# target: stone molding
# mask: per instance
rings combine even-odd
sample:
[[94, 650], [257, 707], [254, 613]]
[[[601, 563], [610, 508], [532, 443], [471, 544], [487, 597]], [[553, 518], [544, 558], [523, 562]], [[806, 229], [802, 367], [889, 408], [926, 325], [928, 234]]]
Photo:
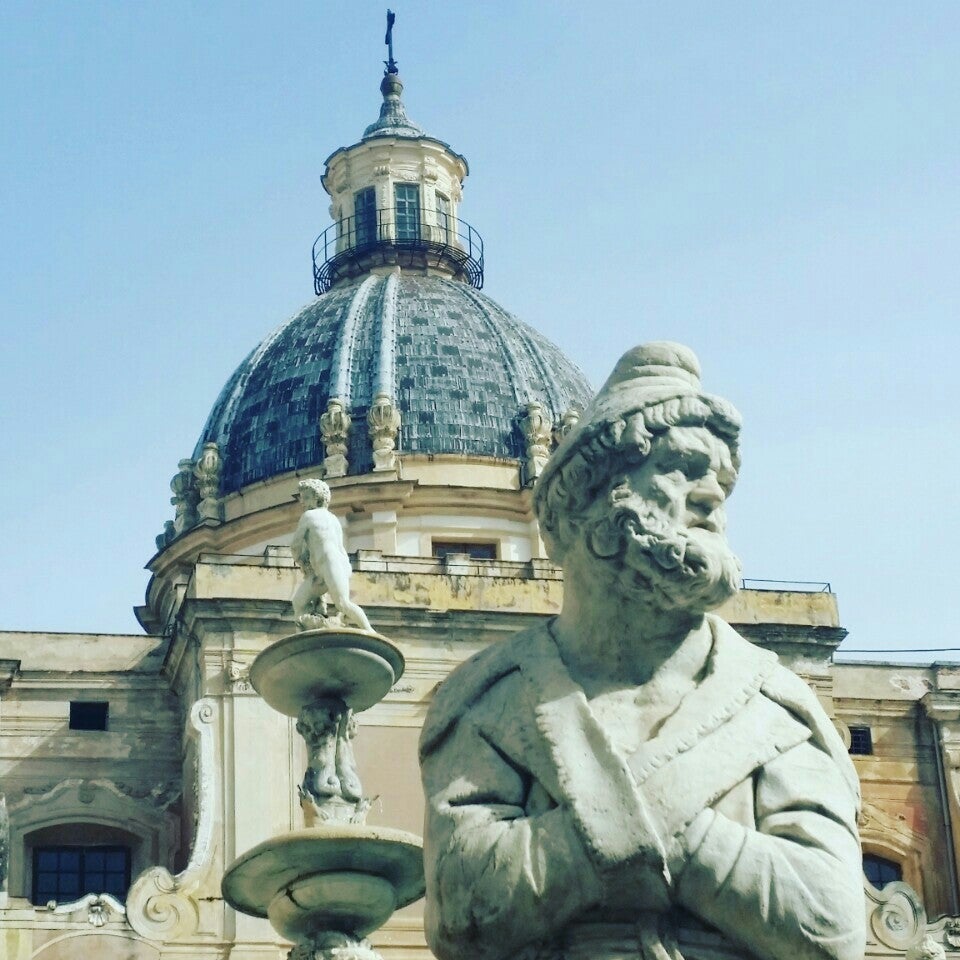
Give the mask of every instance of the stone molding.
[[21, 661], [18, 659], [0, 659], [0, 698], [9, 690], [13, 683], [20, 673]]
[[[220, 792], [216, 770], [215, 730], [219, 712], [215, 700], [204, 698], [197, 701], [191, 710], [188, 734], [199, 738], [196, 783], [196, 798], [198, 813], [195, 837], [188, 864], [180, 873], [173, 876], [165, 866], [153, 866], [139, 876], [131, 886], [127, 901], [128, 922], [145, 939], [164, 942], [190, 936], [197, 932], [200, 922], [200, 898], [211, 895], [219, 897], [219, 878], [211, 877], [216, 846], [214, 832], [217, 811], [220, 804]], [[207, 889], [212, 879], [215, 890]]]

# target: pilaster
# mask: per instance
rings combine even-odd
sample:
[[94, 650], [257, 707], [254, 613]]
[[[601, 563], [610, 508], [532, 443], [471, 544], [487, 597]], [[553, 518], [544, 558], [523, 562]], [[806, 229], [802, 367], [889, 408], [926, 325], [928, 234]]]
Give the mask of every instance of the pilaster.
[[942, 807], [946, 813], [946, 825], [952, 848], [943, 859], [949, 863], [952, 895], [952, 913], [960, 913], [960, 891], [958, 881], [960, 870], [957, 855], [960, 850], [960, 684], [957, 670], [942, 673], [938, 671], [937, 681], [938, 689], [927, 694], [921, 700], [925, 713], [934, 726], [939, 773], [944, 794]]

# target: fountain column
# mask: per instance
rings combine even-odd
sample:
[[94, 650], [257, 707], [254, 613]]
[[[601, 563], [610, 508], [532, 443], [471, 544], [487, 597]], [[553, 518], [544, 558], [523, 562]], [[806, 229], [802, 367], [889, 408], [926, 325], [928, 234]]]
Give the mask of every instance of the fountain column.
[[[225, 900], [239, 912], [268, 919], [280, 935], [294, 943], [288, 960], [375, 960], [378, 956], [366, 938], [400, 908], [422, 897], [424, 888], [421, 838], [404, 831], [364, 824], [371, 800], [364, 796], [353, 753], [357, 714], [379, 702], [404, 673], [403, 655], [393, 643], [372, 631], [342, 626], [343, 615], [366, 624], [365, 614], [348, 599], [349, 566], [338, 521], [328, 512], [329, 490], [322, 481], [302, 481], [301, 498], [307, 507], [293, 541], [294, 555], [308, 576], [294, 607], [313, 611], [297, 617], [301, 627], [315, 627], [280, 639], [258, 655], [249, 672], [253, 686], [273, 709], [297, 719], [297, 730], [307, 743], [308, 763], [299, 792], [305, 827], [268, 840], [239, 857], [228, 869], [221, 884]], [[340, 611], [328, 617], [327, 590]]]

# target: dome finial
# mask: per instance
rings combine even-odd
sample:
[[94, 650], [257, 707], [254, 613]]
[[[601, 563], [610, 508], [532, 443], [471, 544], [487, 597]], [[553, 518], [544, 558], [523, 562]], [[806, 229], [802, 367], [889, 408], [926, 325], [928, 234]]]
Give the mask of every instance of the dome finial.
[[399, 76], [398, 65], [393, 56], [393, 30], [396, 14], [388, 8], [387, 15], [387, 29], [384, 42], [388, 47], [388, 60], [384, 61], [385, 67], [384, 74], [380, 87], [383, 99], [378, 120], [366, 128], [362, 139], [367, 139], [373, 136], [394, 136], [418, 138], [425, 136], [424, 131], [408, 119], [401, 98], [403, 84]]
[[385, 65], [385, 75], [398, 73], [398, 66], [393, 55], [393, 42], [392, 33], [396, 15], [389, 8], [387, 11], [387, 28], [384, 42], [388, 47], [388, 60], [384, 61]]

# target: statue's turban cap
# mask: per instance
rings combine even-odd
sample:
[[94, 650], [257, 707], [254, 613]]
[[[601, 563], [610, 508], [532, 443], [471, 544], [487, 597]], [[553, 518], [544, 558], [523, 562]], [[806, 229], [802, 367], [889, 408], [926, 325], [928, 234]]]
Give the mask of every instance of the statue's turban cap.
[[592, 441], [612, 423], [624, 422], [633, 414], [675, 400], [698, 397], [713, 414], [708, 421], [712, 427], [718, 420], [723, 422], [723, 432], [729, 441], [734, 441], [739, 430], [740, 418], [734, 407], [723, 399], [703, 392], [700, 380], [700, 364], [695, 354], [687, 346], [667, 341], [657, 341], [633, 347], [621, 357], [606, 382], [585, 410], [581, 418], [562, 441], [548, 462], [537, 484], [539, 490], [544, 491], [558, 471], [585, 445]]

